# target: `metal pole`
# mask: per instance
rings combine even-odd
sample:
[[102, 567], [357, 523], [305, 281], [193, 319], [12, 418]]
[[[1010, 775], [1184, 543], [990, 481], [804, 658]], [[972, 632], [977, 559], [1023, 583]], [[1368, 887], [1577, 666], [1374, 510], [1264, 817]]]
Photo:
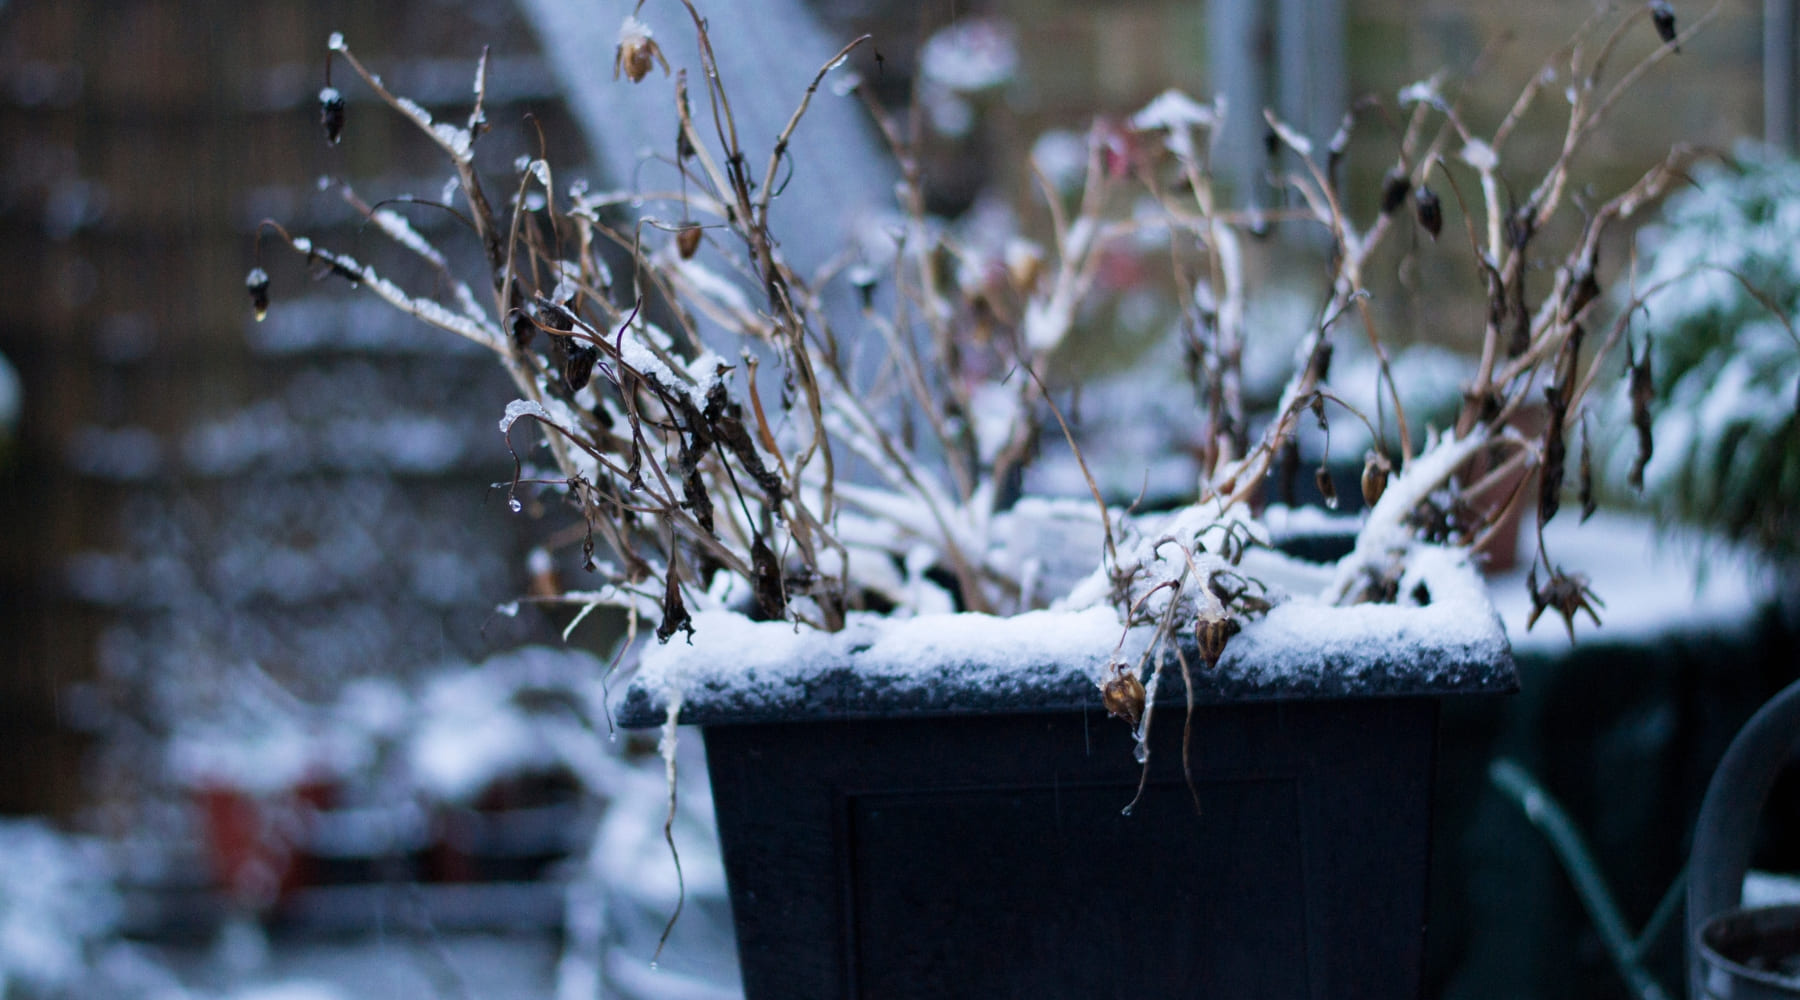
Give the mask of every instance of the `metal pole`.
[[1796, 7], [1800, 5], [1800, 0], [1763, 0], [1764, 24], [1763, 39], [1764, 141], [1777, 150], [1791, 154], [1795, 149], [1795, 94], [1796, 90], [1795, 49]]
[[1268, 103], [1267, 69], [1270, 58], [1267, 16], [1259, 0], [1210, 0], [1208, 26], [1209, 62], [1212, 69], [1211, 90], [1227, 97], [1227, 118], [1216, 146], [1215, 168], [1228, 182], [1234, 201], [1240, 205], [1254, 199], [1265, 163], [1260, 140], [1263, 130], [1262, 110]]

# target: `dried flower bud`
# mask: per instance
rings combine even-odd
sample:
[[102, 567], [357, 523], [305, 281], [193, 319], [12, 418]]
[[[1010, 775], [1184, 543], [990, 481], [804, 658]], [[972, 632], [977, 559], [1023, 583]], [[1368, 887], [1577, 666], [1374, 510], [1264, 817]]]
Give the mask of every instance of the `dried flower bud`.
[[1103, 684], [1101, 691], [1103, 704], [1111, 717], [1123, 719], [1134, 728], [1138, 725], [1145, 709], [1146, 695], [1143, 685], [1128, 669], [1124, 664], [1113, 664], [1114, 676]]
[[1230, 639], [1240, 631], [1241, 627], [1235, 619], [1229, 616], [1217, 617], [1206, 617], [1202, 616], [1196, 626], [1196, 638], [1199, 650], [1209, 669], [1216, 668]]
[[871, 309], [873, 305], [873, 298], [877, 283], [877, 276], [875, 270], [866, 264], [855, 264], [846, 271], [846, 277], [858, 292], [863, 310]]
[[536, 335], [537, 327], [525, 310], [521, 309], [514, 312], [511, 323], [511, 339], [516, 349], [523, 351], [529, 347]]
[[672, 565], [667, 572], [665, 592], [661, 608], [662, 620], [654, 631], [659, 643], [665, 643], [679, 630], [684, 630], [688, 634], [690, 642], [694, 631], [691, 617], [685, 606], [680, 590], [679, 579], [675, 569]]
[[[1663, 43], [1673, 45], [1677, 37], [1676, 17], [1672, 5], [1665, 0], [1650, 0], [1649, 7], [1655, 29]], [[1678, 44], [1674, 51], [1680, 52]]]
[[1598, 508], [1594, 495], [1591, 456], [1587, 425], [1585, 416], [1580, 425], [1580, 442], [1581, 450], [1578, 469], [1578, 496], [1581, 507], [1580, 522], [1585, 523]]
[[1402, 205], [1411, 190], [1411, 177], [1403, 172], [1396, 170], [1387, 174], [1383, 182], [1380, 206], [1382, 215], [1390, 215]]
[[1653, 454], [1652, 422], [1648, 407], [1655, 396], [1649, 342], [1645, 343], [1641, 357], [1633, 358], [1629, 340], [1627, 346], [1627, 357], [1629, 385], [1628, 392], [1632, 410], [1631, 417], [1638, 439], [1638, 452], [1628, 476], [1628, 483], [1635, 489], [1643, 490], [1643, 472]]
[[527, 567], [529, 579], [528, 592], [533, 597], [548, 600], [552, 600], [562, 595], [563, 589], [556, 572], [553, 558], [546, 549], [539, 547], [530, 550], [527, 557]]
[[1560, 507], [1560, 498], [1565, 477], [1566, 447], [1564, 437], [1566, 402], [1557, 385], [1544, 386], [1544, 391], [1548, 404], [1548, 419], [1542, 447], [1543, 461], [1539, 477], [1538, 522], [1540, 528], [1554, 518]]
[[669, 71], [667, 63], [648, 26], [633, 16], [627, 16], [621, 25], [615, 57], [615, 81], [622, 71], [632, 83], [641, 82], [656, 63], [662, 63], [666, 75]]
[[340, 141], [345, 122], [346, 112], [345, 101], [340, 91], [333, 87], [327, 85], [319, 93], [318, 97], [320, 105], [320, 120], [329, 143], [335, 145]]
[[1427, 186], [1420, 186], [1414, 194], [1417, 220], [1435, 242], [1441, 231], [1443, 222], [1441, 206], [1438, 196]]
[[1323, 464], [1315, 470], [1315, 482], [1326, 507], [1331, 510], [1336, 510], [1339, 504], [1334, 482], [1327, 468]]
[[1300, 455], [1297, 440], [1291, 435], [1280, 450], [1277, 469], [1278, 494], [1282, 503], [1291, 506], [1295, 505], [1297, 476], [1300, 465]]
[[702, 230], [698, 224], [690, 222], [684, 224], [677, 233], [676, 243], [680, 257], [684, 260], [691, 259], [697, 251], [701, 240]]
[[773, 551], [767, 544], [761, 532], [753, 534], [752, 553], [752, 564], [755, 577], [756, 619], [764, 621], [779, 621], [786, 615], [787, 597], [780, 569], [780, 564]]
[[1028, 296], [1036, 287], [1043, 270], [1044, 256], [1041, 248], [1034, 242], [1019, 238], [1008, 239], [1004, 249], [1004, 262], [1009, 280], [1016, 292]]
[[1385, 491], [1391, 470], [1391, 463], [1385, 454], [1378, 450], [1371, 449], [1366, 453], [1361, 482], [1362, 495], [1367, 506], [1374, 507]]
[[588, 384], [599, 357], [599, 350], [591, 344], [570, 338], [566, 343], [563, 367], [564, 379], [571, 393], [578, 392]]
[[269, 305], [269, 277], [261, 267], [254, 267], [246, 276], [246, 288], [250, 296], [256, 320], [260, 322], [265, 318]]

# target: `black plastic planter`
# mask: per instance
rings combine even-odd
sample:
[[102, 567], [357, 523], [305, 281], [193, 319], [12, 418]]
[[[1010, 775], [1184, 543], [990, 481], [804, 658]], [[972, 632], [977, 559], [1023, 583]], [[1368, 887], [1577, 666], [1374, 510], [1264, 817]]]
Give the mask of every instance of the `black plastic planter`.
[[[925, 664], [884, 662], [882, 641], [844, 637], [842, 659], [733, 685], [724, 671], [694, 673], [681, 686], [680, 719], [703, 728], [747, 997], [1078, 997], [1389, 998], [1418, 996], [1424, 949], [1430, 801], [1438, 699], [1446, 695], [1507, 692], [1517, 687], [1508, 645], [1492, 612], [1464, 604], [1346, 618], [1345, 636], [1319, 629], [1316, 610], [1276, 615], [1234, 638], [1217, 670], [1197, 674], [1189, 751], [1194, 795], [1183, 776], [1184, 700], [1178, 671], [1165, 674], [1152, 727], [1148, 786], [1127, 816], [1141, 776], [1128, 727], [1101, 709], [1088, 663], [1033, 662], [1028, 649], [1003, 684], [946, 646], [899, 644]], [[628, 692], [619, 719], [636, 727], [663, 723], [666, 697], [642, 681]], [[993, 626], [1027, 636], [1033, 623], [1016, 619]], [[1433, 582], [1480, 595], [1472, 579]]]

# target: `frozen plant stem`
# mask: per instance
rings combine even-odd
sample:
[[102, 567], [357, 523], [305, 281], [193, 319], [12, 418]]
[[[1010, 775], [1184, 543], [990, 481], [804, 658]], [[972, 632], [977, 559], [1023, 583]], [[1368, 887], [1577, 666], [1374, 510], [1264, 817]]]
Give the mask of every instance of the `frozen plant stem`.
[[[680, 641], [699, 613], [722, 610], [836, 632], [862, 611], [906, 616], [946, 607], [998, 614], [1106, 601], [1164, 651], [1192, 628], [1213, 663], [1236, 628], [1269, 606], [1237, 568], [1267, 481], [1309, 420], [1326, 434], [1347, 408], [1330, 370], [1336, 339], [1353, 323], [1379, 369], [1375, 413], [1349, 412], [1371, 432], [1363, 489], [1372, 509], [1324, 597], [1334, 602], [1395, 599], [1367, 581], [1393, 579], [1419, 544], [1479, 545], [1524, 494], [1499, 487], [1512, 472], [1541, 469], [1540, 522], [1558, 511], [1557, 461], [1626, 325], [1587, 336], [1604, 279], [1598, 252], [1607, 233], [1672, 191], [1702, 152], [1678, 146], [1633, 184], [1570, 220], [1579, 156], [1632, 85], [1715, 15], [1716, 6], [1616, 78], [1604, 72], [1631, 32], [1653, 30], [1644, 10], [1597, 14], [1522, 87], [1493, 131], [1478, 130], [1443, 74], [1404, 88], [1392, 109], [1373, 97], [1357, 103], [1323, 151], [1272, 113], [1262, 115], [1286, 167], [1271, 177], [1290, 205], [1270, 212], [1226, 210], [1212, 187], [1212, 143], [1229, 106], [1166, 93], [1123, 124], [1096, 125], [1066, 193], [1030, 164], [1043, 195], [1047, 249], [1014, 233], [1003, 256], [928, 215], [918, 141], [923, 115], [896, 122], [857, 77], [867, 35], [831, 51], [793, 54], [818, 67], [768, 148], [745, 144], [705, 19], [692, 1], [636, 8], [620, 33], [617, 82], [667, 109], [671, 141], [642, 164], [649, 191], [596, 192], [579, 183], [561, 188], [541, 155], [520, 157], [510, 178], [483, 177], [474, 155], [487, 134], [485, 52], [477, 64], [468, 118], [453, 125], [386, 87], [336, 35], [327, 46], [383, 103], [427, 135], [454, 170], [461, 204], [345, 199], [392, 243], [430, 267], [438, 291], [415, 295], [362, 262], [271, 224], [264, 227], [322, 276], [346, 278], [400, 310], [485, 347], [509, 373], [517, 396], [500, 425], [517, 462], [511, 490], [558, 498], [572, 524], [559, 533], [601, 580], [543, 600], [623, 607], [665, 641]], [[1192, 419], [1199, 478], [1193, 503], [1159, 523], [1112, 507], [1083, 454], [1095, 447], [1052, 401], [1070, 391], [1066, 362], [1121, 255], [1164, 254], [1197, 389]], [[1426, 436], [1408, 417], [1371, 298], [1370, 271], [1414, 224], [1432, 238], [1412, 252], [1468, 255], [1463, 274], [1486, 299], [1480, 353], [1453, 430]], [[785, 186], [831, 164], [796, 163], [793, 144], [825, 82], [865, 103], [902, 169], [890, 246], [852, 248], [813, 274], [795, 271], [775, 235]], [[1250, 243], [1273, 226], [1318, 226], [1333, 245], [1325, 293], [1273, 412], [1253, 427], [1241, 368], [1258, 273]], [[1046, 553], [1009, 550], [1019, 483], [1046, 436], [1066, 438], [1095, 504], [1097, 576], [1056, 594], [1039, 586]], [[1509, 173], [1510, 138], [1541, 93], [1564, 80], [1570, 114], [1553, 161], [1535, 178]], [[1352, 146], [1387, 142], [1379, 212], [1354, 218], [1340, 169]], [[465, 278], [419, 226], [419, 212], [453, 213], [479, 245], [481, 276]], [[665, 66], [652, 23], [668, 13], [697, 40], [697, 66]], [[1548, 399], [1552, 418], [1543, 436], [1527, 440], [1508, 423]], [[849, 285], [864, 303], [857, 317], [824, 306]], [[327, 139], [356, 136], [338, 96]], [[245, 286], [259, 312], [271, 293], [260, 267]], [[535, 442], [511, 437], [517, 418], [529, 416]], [[1463, 231], [1439, 238], [1448, 213], [1461, 211]]]

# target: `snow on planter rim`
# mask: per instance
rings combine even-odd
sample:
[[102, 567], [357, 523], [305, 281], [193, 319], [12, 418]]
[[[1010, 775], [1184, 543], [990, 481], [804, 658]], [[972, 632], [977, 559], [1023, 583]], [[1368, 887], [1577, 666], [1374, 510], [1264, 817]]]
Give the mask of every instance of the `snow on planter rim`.
[[[1102, 711], [1096, 683], [1119, 645], [1120, 625], [1111, 606], [1074, 611], [1036, 611], [1006, 618], [974, 614], [923, 615], [905, 620], [858, 614], [836, 635], [805, 630], [785, 622], [752, 622], [732, 612], [696, 613], [694, 642], [649, 646], [615, 716], [625, 728], [662, 725], [671, 691], [681, 690], [680, 723], [703, 725], [1086, 709]], [[1287, 600], [1232, 638], [1217, 669], [1205, 669], [1187, 638], [1197, 704], [1276, 700], [1313, 700], [1512, 692], [1518, 688], [1510, 646], [1482, 583], [1460, 553], [1420, 547], [1400, 588], [1405, 601], [1423, 584], [1430, 604], [1335, 607], [1304, 598]], [[1165, 706], [1185, 703], [1172, 656], [1156, 701]], [[1131, 633], [1119, 654], [1134, 663], [1150, 637], [1146, 629]]]

